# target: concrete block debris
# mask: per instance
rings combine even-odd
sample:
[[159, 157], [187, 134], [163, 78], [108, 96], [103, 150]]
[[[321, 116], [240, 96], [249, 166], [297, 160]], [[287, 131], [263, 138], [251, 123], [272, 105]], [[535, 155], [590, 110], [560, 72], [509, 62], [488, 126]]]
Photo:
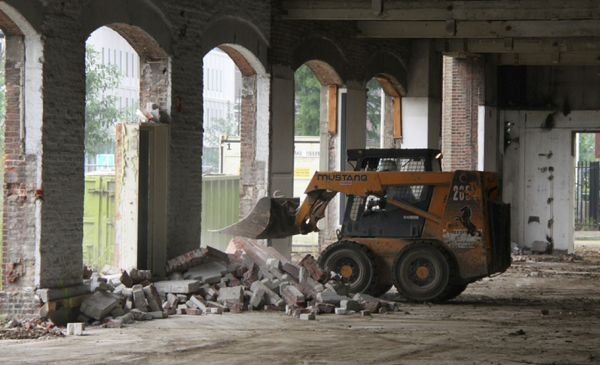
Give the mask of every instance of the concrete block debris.
[[153, 277], [150, 271], [131, 268], [126, 271], [112, 266], [105, 266], [100, 273], [92, 273], [91, 278], [84, 281], [84, 285], [63, 290], [59, 289], [39, 289], [36, 294], [45, 313], [64, 308], [63, 301], [80, 305], [78, 321], [84, 324], [101, 325], [108, 328], [120, 328], [136, 321], [145, 321], [167, 318], [171, 315], [199, 315], [237, 313], [255, 310], [282, 312], [302, 320], [314, 320], [316, 316], [332, 313], [340, 315], [362, 315], [379, 314], [398, 310], [395, 302], [389, 302], [364, 294], [351, 294], [348, 287], [339, 275], [332, 273], [325, 274], [311, 255], [307, 255], [297, 264], [290, 262], [270, 248], [241, 238], [235, 238], [226, 253], [211, 247], [197, 249], [167, 261], [167, 277]]
[[68, 323], [67, 326], [67, 335], [70, 336], [79, 336], [83, 335], [84, 327], [85, 329], [85, 324], [80, 322], [75, 322], [77, 323]]

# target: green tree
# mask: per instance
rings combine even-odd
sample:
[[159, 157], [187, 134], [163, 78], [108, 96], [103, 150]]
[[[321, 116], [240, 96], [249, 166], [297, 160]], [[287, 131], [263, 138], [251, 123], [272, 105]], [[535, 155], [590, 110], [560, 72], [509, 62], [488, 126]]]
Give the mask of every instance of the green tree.
[[320, 91], [321, 85], [311, 69], [303, 64], [295, 73], [294, 79], [295, 83], [295, 134], [301, 136], [318, 136], [320, 129]]
[[[205, 173], [215, 171], [218, 169], [219, 163], [219, 154], [220, 140], [222, 135], [235, 136], [239, 136], [238, 128], [239, 126], [233, 115], [233, 110], [229, 102], [227, 102], [226, 113], [224, 118], [213, 118], [204, 129], [203, 142], [203, 168]], [[237, 105], [235, 109], [239, 109]]]
[[122, 75], [117, 65], [111, 64], [102, 64], [100, 58], [100, 53], [95, 50], [92, 45], [86, 45], [86, 97], [85, 120], [85, 149], [86, 155], [91, 156], [106, 152], [115, 142], [115, 132], [114, 125], [126, 116], [127, 110], [117, 109], [117, 97], [111, 94], [112, 91], [120, 86]]
[[367, 147], [379, 147], [380, 145], [381, 110], [381, 87], [375, 79], [371, 79], [367, 84], [367, 123], [366, 127], [367, 141]]
[[595, 156], [595, 133], [579, 133], [579, 161], [587, 161], [585, 162], [597, 161], [597, 158]]

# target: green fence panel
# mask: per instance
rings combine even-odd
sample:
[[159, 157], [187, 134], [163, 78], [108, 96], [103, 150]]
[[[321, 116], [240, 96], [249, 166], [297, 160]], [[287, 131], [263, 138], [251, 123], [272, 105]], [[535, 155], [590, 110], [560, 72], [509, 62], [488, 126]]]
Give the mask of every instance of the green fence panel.
[[232, 224], [239, 220], [239, 176], [204, 176], [202, 187], [202, 220], [201, 247], [211, 246], [220, 250], [225, 251], [229, 243], [233, 236], [225, 235], [209, 232], [208, 231], [222, 228]]
[[95, 270], [101, 269], [106, 264], [113, 265], [114, 261], [114, 251], [115, 233], [114, 228], [115, 206], [115, 179], [114, 175], [108, 174], [91, 174], [85, 176], [84, 217], [84, 223], [83, 254], [84, 264]]
[[[105, 264], [114, 265], [115, 223], [115, 176], [108, 174], [90, 174], [85, 176], [83, 257], [84, 264], [95, 270], [100, 270]], [[225, 251], [232, 236], [218, 234], [207, 231], [225, 227], [238, 221], [239, 213], [239, 176], [203, 176], [202, 220], [201, 247], [209, 246]]]

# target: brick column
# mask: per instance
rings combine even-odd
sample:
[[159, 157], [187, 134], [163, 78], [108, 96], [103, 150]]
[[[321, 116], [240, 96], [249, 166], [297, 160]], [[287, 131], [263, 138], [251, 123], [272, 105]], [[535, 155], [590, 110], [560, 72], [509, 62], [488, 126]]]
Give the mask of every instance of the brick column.
[[484, 137], [478, 135], [479, 106], [484, 105], [484, 76], [485, 66], [483, 57], [476, 57], [458, 58], [444, 57], [444, 78], [442, 150], [444, 156], [443, 163], [443, 170], [450, 171], [459, 169], [476, 170], [478, 166], [478, 157], [479, 139]]

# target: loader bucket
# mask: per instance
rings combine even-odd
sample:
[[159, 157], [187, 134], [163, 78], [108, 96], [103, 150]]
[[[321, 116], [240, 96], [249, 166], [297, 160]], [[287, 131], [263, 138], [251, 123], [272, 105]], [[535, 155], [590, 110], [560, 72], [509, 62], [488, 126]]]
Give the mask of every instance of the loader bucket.
[[211, 231], [218, 233], [257, 239], [284, 238], [300, 233], [299, 227], [294, 226], [296, 216], [296, 212], [299, 205], [299, 198], [273, 198], [265, 197], [260, 199], [249, 215], [240, 221], [222, 229]]

